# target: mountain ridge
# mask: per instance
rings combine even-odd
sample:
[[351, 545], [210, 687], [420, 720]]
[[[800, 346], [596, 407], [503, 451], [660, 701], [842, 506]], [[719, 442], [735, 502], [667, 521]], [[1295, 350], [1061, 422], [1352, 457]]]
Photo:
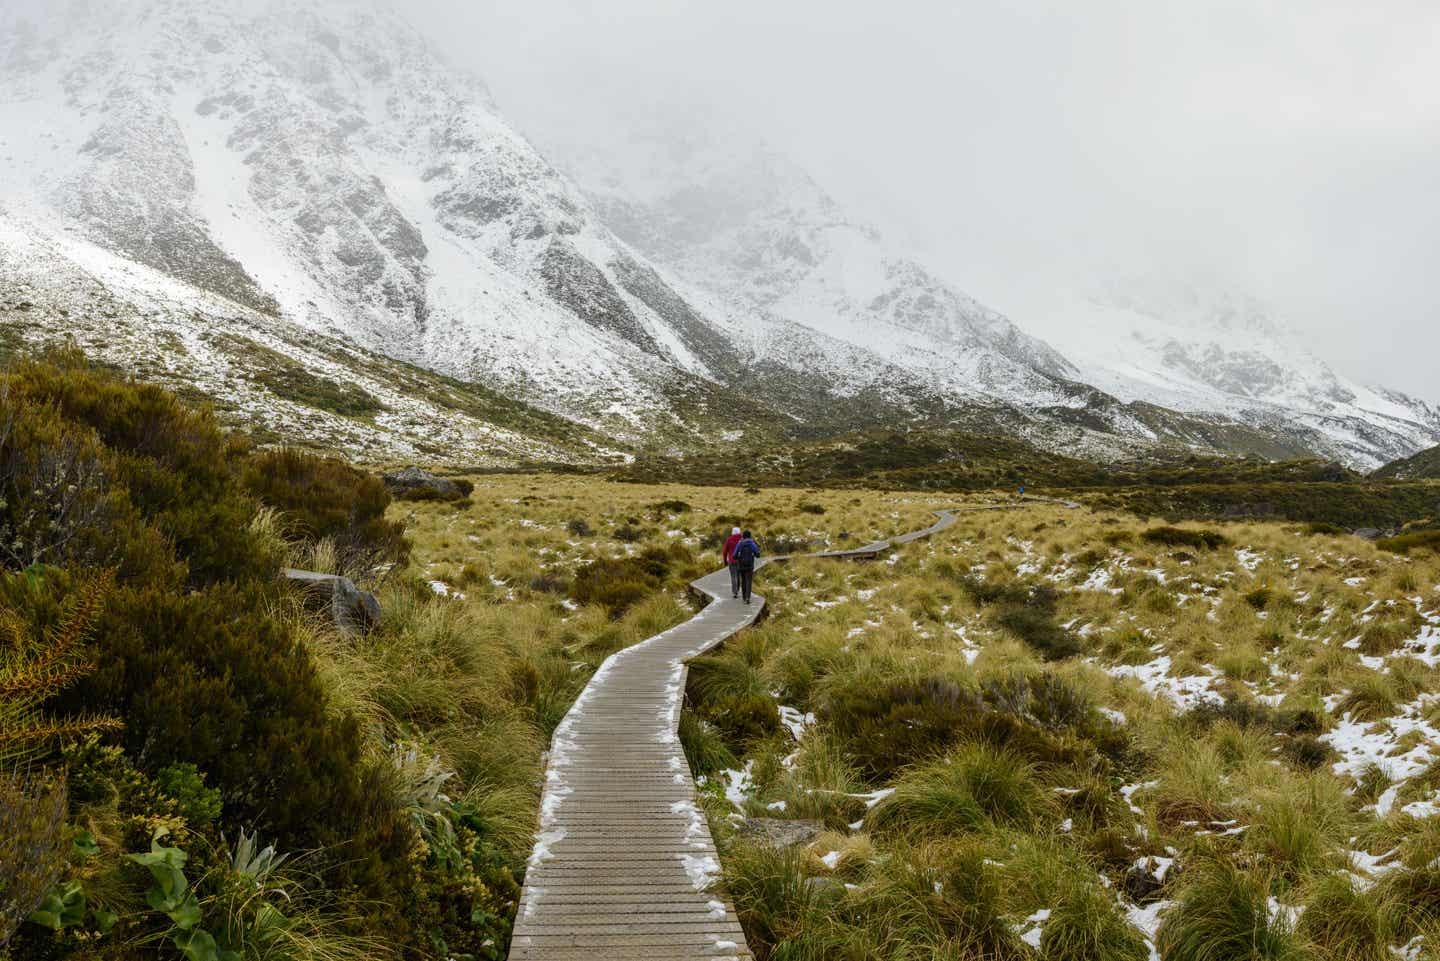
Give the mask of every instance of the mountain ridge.
[[[849, 217], [803, 170], [770, 153], [740, 163], [703, 157], [700, 177], [691, 158], [671, 149], [645, 198], [572, 182], [502, 116], [480, 79], [446, 65], [396, 11], [373, 0], [330, 0], [301, 9], [270, 0], [214, 8], [195, 0], [148, 0], [94, 11], [78, 2], [25, 29], [13, 21], [0, 38], [0, 207], [11, 235], [82, 272], [100, 250], [168, 278], [166, 313], [192, 343], [234, 306], [251, 327], [273, 321], [284, 342], [304, 341], [303, 330], [483, 387], [613, 439], [606, 453], [647, 447], [676, 454], [742, 440], [938, 424], [1010, 432], [1048, 449], [1101, 460], [1133, 456], [1153, 446], [1290, 455], [1315, 451], [1333, 424], [1249, 423], [1234, 411], [1169, 409], [1148, 397], [1115, 395], [1056, 349], [886, 246], [874, 229]], [[1365, 424], [1342, 424], [1354, 442], [1331, 446], [1348, 459], [1377, 457], [1412, 439]], [[169, 368], [144, 337], [124, 337], [129, 355], [91, 336], [107, 363]], [[158, 310], [154, 297], [136, 297], [132, 313]], [[110, 296], [135, 287], [107, 282]], [[77, 306], [52, 296], [56, 312]]]

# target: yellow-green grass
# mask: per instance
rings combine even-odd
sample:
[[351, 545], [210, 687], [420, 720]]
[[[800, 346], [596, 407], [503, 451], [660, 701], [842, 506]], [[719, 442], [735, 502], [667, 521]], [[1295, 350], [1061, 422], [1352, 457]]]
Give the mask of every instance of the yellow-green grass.
[[[697, 720], [714, 724], [741, 765], [749, 763], [749, 795], [739, 811], [724, 800], [719, 776], [706, 780], [707, 808], [723, 845], [733, 816], [807, 817], [828, 828], [803, 857], [776, 863], [736, 840], [724, 862], [754, 949], [763, 956], [821, 956], [838, 946], [885, 944], [883, 956], [957, 951], [943, 896], [882, 917], [870, 910], [912, 868], [934, 878], [975, 855], [1005, 881], [988, 904], [1050, 957], [1127, 956], [1135, 947], [1114, 920], [1132, 918], [1153, 944], [1161, 911], [1147, 901], [1174, 903], [1168, 944], [1177, 957], [1191, 949], [1190, 925], [1231, 924], [1241, 931], [1260, 891], [1274, 900], [1262, 955], [1366, 957], [1378, 938], [1396, 946], [1435, 927], [1440, 897], [1431, 904], [1426, 862], [1382, 889], [1388, 861], [1371, 862], [1426, 826], [1440, 785], [1419, 762], [1440, 753], [1434, 655], [1440, 652], [1440, 562], [1428, 556], [1397, 557], [1357, 538], [1311, 534], [1296, 524], [1181, 524], [1225, 538], [1148, 540], [1143, 520], [1030, 503], [1013, 510], [961, 514], [956, 527], [874, 564], [796, 561], [769, 588], [772, 618], [704, 659], [695, 676], [721, 676], [743, 659], [749, 691], [770, 691], [772, 704], [815, 716], [798, 740], [780, 723], [726, 730], [723, 703], [692, 683], [688, 703]], [[807, 898], [783, 929], [770, 923], [752, 872], [761, 867], [803, 887], [804, 878], [845, 880], [829, 899]], [[1348, 869], [1360, 877], [1347, 915], [1360, 933], [1301, 919], [1305, 905], [1351, 901], [1334, 877]], [[1079, 653], [1055, 658], [1054, 631], [1071, 634]], [[1043, 891], [1060, 926], [1043, 935], [1050, 918], [1032, 919]], [[1356, 743], [1369, 745], [1385, 777], [1365, 769]], [[975, 934], [998, 957], [1013, 949]], [[1136, 862], [1149, 866], [1151, 882], [1137, 880]], [[1373, 805], [1393, 786], [1384, 815]]]

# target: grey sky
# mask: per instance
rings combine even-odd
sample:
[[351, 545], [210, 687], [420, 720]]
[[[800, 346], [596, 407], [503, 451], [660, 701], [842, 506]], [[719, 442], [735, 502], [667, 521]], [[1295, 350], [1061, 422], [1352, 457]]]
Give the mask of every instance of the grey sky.
[[451, 0], [414, 0], [415, 16], [457, 60], [484, 76], [507, 115], [542, 142], [576, 123], [603, 136], [608, 125], [689, 102], [733, 116], [804, 166], [840, 200], [967, 290], [1041, 335], [1062, 319], [1067, 290], [1113, 277], [1149, 273], [1204, 279], [1261, 296], [1343, 371], [1440, 401], [1440, 316], [1433, 279], [1440, 242], [1440, 6], [1426, 0], [1270, 0], [1088, 0], [1084, 3], [800, 0], [486, 0], [470, 7]]

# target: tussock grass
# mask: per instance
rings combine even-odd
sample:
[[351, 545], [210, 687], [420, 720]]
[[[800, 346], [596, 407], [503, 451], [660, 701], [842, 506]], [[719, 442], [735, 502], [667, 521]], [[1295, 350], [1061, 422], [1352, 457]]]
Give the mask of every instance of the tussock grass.
[[[1378, 854], [1417, 835], [1426, 824], [1397, 810], [1434, 792], [1422, 775], [1398, 783], [1331, 770], [1342, 756], [1328, 740], [1342, 719], [1383, 726], [1407, 708], [1429, 719], [1436, 675], [1414, 640], [1440, 608], [1440, 561], [1421, 551], [1404, 558], [1353, 538], [1269, 523], [1178, 524], [1176, 536], [1130, 517], [1031, 504], [1012, 510], [964, 514], [950, 531], [872, 564], [795, 560], [760, 574], [770, 618], [692, 664], [681, 738], [693, 769], [711, 779], [704, 801], [750, 944], [760, 958], [1136, 958], [1150, 950], [1126, 910], [1162, 898], [1160, 950], [1167, 959], [1364, 957], [1375, 939], [1395, 948], [1440, 922], [1440, 886], [1420, 854], [1346, 894], [1339, 882], [1352, 849]], [[732, 522], [755, 529], [764, 546], [782, 538], [838, 548], [928, 524], [929, 511], [961, 499], [865, 492], [785, 492], [609, 484], [589, 478], [481, 477], [470, 506], [402, 504], [415, 545], [409, 573], [466, 594], [463, 601], [415, 591], [414, 607], [449, 606], [449, 614], [419, 616], [398, 653], [377, 642], [331, 644], [319, 637], [330, 685], [377, 732], [420, 727], [427, 747], [445, 757], [518, 857], [528, 845], [539, 753], [550, 731], [603, 657], [690, 616], [685, 580], [718, 565], [719, 544]], [[819, 819], [828, 832], [789, 852], [730, 840], [735, 814]], [[666, 558], [620, 606], [577, 594], [577, 576], [591, 564], [617, 584], [661, 554]], [[748, 764], [755, 792], [738, 810], [723, 799], [722, 772]], [[1147, 888], [1128, 875], [1138, 859], [1169, 860], [1165, 883]], [[798, 742], [779, 722], [780, 705], [817, 717]], [[1395, 810], [1382, 822], [1366, 807], [1395, 785]], [[1334, 924], [1295, 920], [1306, 904], [1324, 905]], [[422, 677], [394, 681], [377, 675], [400, 669]], [[624, 526], [640, 535], [628, 544], [611, 536]], [[1408, 734], [1397, 751], [1424, 743]]]
[[1175, 903], [1166, 914], [1156, 936], [1161, 956], [1174, 961], [1302, 961], [1307, 955], [1287, 916], [1270, 908], [1269, 878], [1258, 870], [1247, 870], [1212, 852], [1198, 853], [1194, 863], [1187, 868], [1185, 883]]
[[894, 793], [880, 801], [867, 817], [867, 825], [876, 830], [931, 836], [965, 833], [991, 827], [1024, 827], [1032, 825], [1047, 805], [1047, 799], [1033, 766], [1011, 751], [981, 743], [964, 744], [940, 758], [903, 773], [895, 785]]

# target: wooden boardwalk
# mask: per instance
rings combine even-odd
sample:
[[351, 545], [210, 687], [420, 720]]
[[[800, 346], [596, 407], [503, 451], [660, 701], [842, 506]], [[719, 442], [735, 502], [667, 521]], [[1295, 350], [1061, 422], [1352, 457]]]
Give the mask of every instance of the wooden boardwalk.
[[[688, 662], [754, 622], [764, 608], [764, 598], [755, 594], [751, 606], [730, 598], [729, 572], [723, 569], [693, 582], [692, 588], [711, 602], [693, 619], [610, 656], [600, 667], [555, 732], [548, 761], [539, 832], [527, 872], [509, 954], [511, 961], [619, 961], [752, 958], [733, 908], [707, 889], [720, 875], [720, 862], [677, 735]], [[948, 509], [929, 528], [848, 550], [823, 552], [820, 557], [864, 559], [947, 528], [957, 519]]]

